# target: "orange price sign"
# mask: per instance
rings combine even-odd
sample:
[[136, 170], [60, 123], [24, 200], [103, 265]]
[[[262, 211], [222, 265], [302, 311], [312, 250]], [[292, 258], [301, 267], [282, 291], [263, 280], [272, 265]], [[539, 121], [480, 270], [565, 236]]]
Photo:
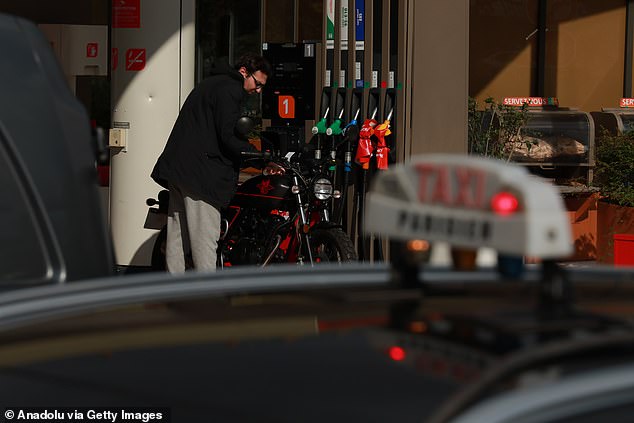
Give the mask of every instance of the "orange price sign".
[[293, 119], [295, 116], [295, 100], [293, 96], [283, 95], [278, 96], [278, 113], [281, 118], [289, 119]]

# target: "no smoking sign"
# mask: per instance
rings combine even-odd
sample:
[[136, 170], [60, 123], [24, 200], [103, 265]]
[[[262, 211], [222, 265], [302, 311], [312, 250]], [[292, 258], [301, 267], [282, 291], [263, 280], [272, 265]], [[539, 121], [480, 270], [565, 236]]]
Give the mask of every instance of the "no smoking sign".
[[126, 51], [126, 71], [140, 71], [144, 69], [146, 61], [146, 49], [131, 48]]

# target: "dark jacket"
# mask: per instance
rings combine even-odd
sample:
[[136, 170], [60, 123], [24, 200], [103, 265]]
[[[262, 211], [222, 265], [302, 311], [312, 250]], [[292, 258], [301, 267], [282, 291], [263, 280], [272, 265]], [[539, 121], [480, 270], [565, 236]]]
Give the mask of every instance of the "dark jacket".
[[218, 209], [227, 206], [234, 194], [238, 179], [241, 151], [255, 151], [255, 147], [235, 135], [235, 125], [241, 114], [241, 105], [247, 94], [243, 88], [243, 77], [239, 72], [232, 70], [226, 74], [212, 76], [204, 80], [190, 93], [181, 110], [168, 139], [167, 143], [150, 176], [166, 189], [168, 182], [184, 189], [198, 196]]

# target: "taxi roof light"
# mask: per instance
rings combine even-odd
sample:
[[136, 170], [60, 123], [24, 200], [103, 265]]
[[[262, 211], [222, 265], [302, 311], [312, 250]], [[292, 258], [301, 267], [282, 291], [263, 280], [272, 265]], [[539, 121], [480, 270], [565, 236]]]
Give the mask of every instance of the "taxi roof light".
[[573, 251], [571, 227], [566, 209], [559, 190], [551, 184], [531, 178], [527, 169], [519, 165], [486, 158], [461, 155], [432, 154], [412, 157], [410, 162], [393, 167], [377, 175], [367, 196], [364, 229], [367, 233], [377, 233], [398, 241], [425, 240], [432, 245], [446, 243], [450, 246], [468, 249], [490, 248], [501, 254], [538, 257], [542, 259], [558, 259], [570, 255]]
[[493, 196], [491, 200], [491, 209], [498, 215], [503, 216], [507, 216], [513, 214], [519, 210], [519, 201], [517, 197], [512, 193], [507, 191], [502, 191]]

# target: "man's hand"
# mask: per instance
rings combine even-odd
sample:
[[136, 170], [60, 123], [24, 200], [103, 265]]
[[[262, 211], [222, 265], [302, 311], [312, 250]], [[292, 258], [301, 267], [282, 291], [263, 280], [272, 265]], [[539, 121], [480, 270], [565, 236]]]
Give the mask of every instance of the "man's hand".
[[281, 175], [285, 174], [285, 169], [281, 166], [273, 162], [269, 162], [265, 167], [263, 170], [263, 174], [266, 175]]

